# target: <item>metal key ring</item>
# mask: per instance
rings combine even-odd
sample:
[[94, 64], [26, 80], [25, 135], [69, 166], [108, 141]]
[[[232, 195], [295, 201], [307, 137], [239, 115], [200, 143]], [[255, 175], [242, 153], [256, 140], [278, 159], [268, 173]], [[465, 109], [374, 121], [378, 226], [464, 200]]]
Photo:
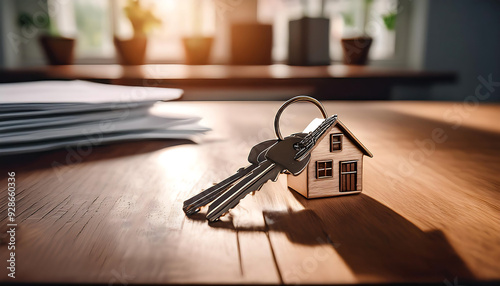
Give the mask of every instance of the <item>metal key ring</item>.
[[325, 120], [328, 116], [326, 111], [322, 104], [317, 100], [309, 96], [301, 95], [297, 96], [290, 99], [284, 103], [282, 105], [277, 112], [275, 118], [274, 125], [276, 136], [277, 136], [279, 140], [283, 140], [280, 129], [279, 125], [279, 121], [282, 113], [290, 104], [301, 101], [311, 102], [319, 108]]

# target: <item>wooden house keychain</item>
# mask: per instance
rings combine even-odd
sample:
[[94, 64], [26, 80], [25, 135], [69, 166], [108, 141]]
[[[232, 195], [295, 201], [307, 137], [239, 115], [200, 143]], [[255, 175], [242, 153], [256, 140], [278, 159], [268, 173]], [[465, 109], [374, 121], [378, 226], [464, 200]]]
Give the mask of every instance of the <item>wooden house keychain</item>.
[[[360, 193], [362, 189], [363, 155], [373, 157], [372, 153], [367, 149], [341, 121], [337, 118], [317, 141], [311, 152], [311, 158], [304, 171], [296, 176], [289, 174], [287, 176], [287, 186], [307, 198], [317, 198]], [[284, 109], [292, 103], [299, 101], [312, 101], [320, 110], [325, 119], [328, 117], [326, 111], [322, 105], [314, 99], [309, 97], [304, 98], [300, 96], [291, 99], [283, 104], [276, 114], [275, 123], [275, 128], [279, 139], [279, 119]], [[302, 133], [308, 133], [313, 131], [324, 120], [318, 119], [314, 119], [306, 128]]]
[[[288, 187], [308, 198], [315, 198], [360, 193], [362, 189], [362, 177], [363, 155], [374, 157], [370, 152], [335, 115], [328, 117], [326, 111], [320, 102], [310, 96], [297, 96], [287, 101], [281, 106], [276, 115], [274, 125], [277, 139], [264, 141], [256, 145], [251, 149], [248, 159], [251, 165], [240, 169], [233, 175], [184, 202], [183, 207], [184, 212], [188, 215], [196, 213], [204, 206], [210, 204], [206, 217], [210, 221], [216, 221], [234, 207], [249, 193], [257, 191], [269, 180], [276, 181], [281, 173], [288, 173]], [[282, 113], [289, 105], [301, 101], [311, 102], [319, 108], [325, 120], [317, 119], [313, 120], [303, 133], [296, 133], [284, 138], [281, 134], [279, 122]]]

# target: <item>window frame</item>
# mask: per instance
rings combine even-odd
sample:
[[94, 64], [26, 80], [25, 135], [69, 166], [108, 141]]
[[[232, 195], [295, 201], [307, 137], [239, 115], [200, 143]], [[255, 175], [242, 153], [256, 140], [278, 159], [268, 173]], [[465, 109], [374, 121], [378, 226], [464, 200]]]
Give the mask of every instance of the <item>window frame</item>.
[[[395, 53], [393, 57], [385, 59], [370, 59], [370, 66], [378, 66], [403, 67], [410, 66], [420, 68], [423, 46], [417, 44], [425, 41], [420, 40], [425, 37], [425, 23], [414, 19], [423, 19], [427, 14], [426, 3], [418, 1], [414, 2], [405, 0], [400, 0], [397, 20], [396, 31]], [[80, 55], [75, 53], [75, 64], [114, 64], [118, 63], [116, 56], [116, 50], [113, 46], [108, 54], [104, 55], [98, 54], [92, 55], [88, 54]], [[174, 59], [163, 59], [146, 57], [146, 64], [184, 64], [184, 58]], [[19, 63], [23, 65], [42, 64], [44, 60], [41, 54], [33, 58], [24, 58], [18, 57]], [[111, 0], [109, 12], [109, 21], [114, 22], [113, 16], [116, 11], [116, 2]], [[227, 58], [213, 55], [213, 64], [227, 64]], [[333, 58], [330, 64], [342, 64], [342, 58]], [[286, 59], [275, 59], [272, 64], [286, 63]], [[221, 21], [217, 21], [216, 30], [222, 31]], [[417, 50], [416, 56], [410, 55], [409, 51], [411, 46], [411, 50]], [[220, 45], [224, 46], [228, 44], [225, 35], [224, 40]], [[114, 28], [116, 23], [111, 23]]]
[[[330, 134], [330, 152], [339, 152], [343, 150], [343, 140], [344, 134], [342, 133], [334, 133]], [[340, 145], [340, 149], [334, 149], [333, 147], [334, 143], [336, 145]], [[334, 136], [335, 137], [339, 137], [340, 139], [340, 141], [333, 141]]]
[[[318, 160], [320, 161], [316, 161], [316, 179], [324, 179], [333, 178], [333, 160]], [[324, 171], [324, 176], [320, 176], [320, 172], [323, 171]], [[321, 169], [319, 165], [323, 163], [324, 165], [323, 169], [322, 167]], [[327, 166], [328, 162], [330, 165], [330, 167]], [[330, 171], [330, 175], [328, 175], [328, 171]]]

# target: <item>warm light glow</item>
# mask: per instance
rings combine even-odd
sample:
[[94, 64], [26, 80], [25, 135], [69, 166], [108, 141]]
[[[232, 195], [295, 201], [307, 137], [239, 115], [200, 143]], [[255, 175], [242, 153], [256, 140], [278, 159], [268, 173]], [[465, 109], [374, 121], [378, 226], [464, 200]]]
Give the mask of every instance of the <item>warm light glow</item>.
[[[252, 17], [238, 6], [239, 1], [235, 1], [183, 0], [141, 0], [141, 5], [152, 9], [154, 14], [163, 22], [150, 33], [148, 41], [147, 59], [152, 62], [173, 63], [185, 63], [185, 57], [182, 38], [188, 36], [205, 36], [214, 37], [210, 63], [227, 63], [229, 59], [229, 49], [230, 41], [229, 28], [231, 16], [236, 13], [243, 13], [245, 17]], [[347, 0], [325, 1], [326, 5], [322, 9], [319, 0], [307, 1], [307, 5], [303, 6], [304, 1], [259, 0], [256, 18], [259, 22], [273, 24], [273, 44], [272, 57], [275, 62], [286, 62], [288, 55], [288, 21], [305, 16], [330, 18], [330, 55], [333, 61], [342, 60], [341, 38], [349, 35], [358, 34], [362, 31], [363, 5], [364, 0]], [[113, 43], [113, 36], [126, 39], [132, 37], [133, 29], [123, 10], [128, 0], [101, 1], [74, 0], [65, 2], [60, 7], [63, 12], [52, 15], [56, 24], [62, 35], [77, 34], [77, 58], [113, 58], [115, 51]], [[385, 28], [382, 15], [394, 10], [397, 5], [397, 0], [374, 0], [370, 10], [369, 32], [378, 40], [373, 42], [370, 55], [371, 59], [386, 59], [394, 56], [396, 33]]]
[[289, 66], [280, 64], [278, 64], [270, 66], [270, 71], [271, 75], [275, 78], [286, 78], [290, 76], [290, 70]]

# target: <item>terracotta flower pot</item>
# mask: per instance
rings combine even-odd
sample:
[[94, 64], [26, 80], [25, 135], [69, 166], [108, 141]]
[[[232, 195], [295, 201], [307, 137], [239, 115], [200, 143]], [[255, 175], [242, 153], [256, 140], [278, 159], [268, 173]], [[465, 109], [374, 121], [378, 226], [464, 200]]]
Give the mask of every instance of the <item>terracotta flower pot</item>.
[[212, 37], [187, 37], [183, 38], [183, 42], [186, 58], [186, 63], [189, 65], [203, 65], [208, 64], [210, 56], [213, 39]]
[[69, 65], [73, 63], [74, 57], [74, 53], [75, 39], [63, 37], [45, 35], [40, 37], [40, 42], [50, 65]]
[[373, 39], [370, 37], [358, 37], [354, 38], [345, 38], [341, 40], [344, 58], [343, 59], [344, 64], [351, 65], [365, 65], [367, 62], [369, 52]]
[[114, 42], [117, 52], [120, 64], [125, 65], [141, 65], [145, 63], [145, 59], [147, 44], [147, 37], [143, 36], [136, 36], [132, 38], [127, 40], [121, 40], [115, 37]]

